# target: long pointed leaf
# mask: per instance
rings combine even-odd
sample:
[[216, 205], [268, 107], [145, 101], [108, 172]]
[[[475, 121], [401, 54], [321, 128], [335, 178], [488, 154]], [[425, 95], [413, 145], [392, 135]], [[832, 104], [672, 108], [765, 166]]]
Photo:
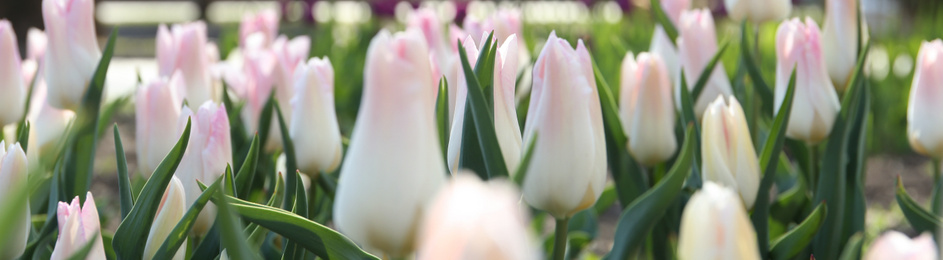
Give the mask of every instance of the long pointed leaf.
[[665, 13], [661, 6], [660, 0], [650, 0], [650, 6], [655, 20], [665, 28], [665, 31], [669, 38], [673, 40], [678, 38], [679, 34], [675, 26]]
[[[701, 73], [691, 91], [691, 95], [693, 98], [693, 100], [698, 100], [700, 96], [708, 82], [710, 78], [714, 73], [715, 69], [729, 45], [729, 42], [725, 42], [718, 50]], [[725, 77], [727, 75], [721, 75]]]
[[217, 205], [218, 210], [216, 218], [216, 222], [220, 223], [220, 235], [223, 247], [225, 248], [230, 259], [238, 260], [249, 259], [261, 259], [259, 254], [249, 247], [246, 235], [243, 231], [244, 227], [241, 220], [237, 218], [224, 192], [221, 190], [214, 193], [214, 204]]
[[260, 144], [259, 135], [255, 134], [253, 138], [247, 155], [238, 172], [235, 177], [235, 185], [238, 192], [238, 197], [245, 199], [249, 196], [253, 180], [254, 180], [258, 163]]
[[[449, 102], [448, 84], [446, 78], [443, 76], [440, 80], [438, 89], [438, 96], [436, 102], [436, 115], [440, 146], [442, 151], [448, 151], [449, 128], [450, 124], [449, 112], [448, 108]], [[443, 160], [447, 163], [446, 153], [443, 153]]]
[[790, 231], [776, 239], [772, 244], [771, 249], [769, 253], [772, 259], [792, 259], [803, 251], [812, 241], [817, 231], [824, 221], [827, 214], [827, 208], [825, 203], [820, 203], [805, 220]]
[[899, 206], [904, 215], [910, 224], [918, 233], [927, 232], [937, 233], [943, 225], [941, 225], [941, 219], [922, 207], [908, 195], [898, 175], [897, 182], [897, 187], [895, 196]]
[[[502, 177], [509, 177], [508, 171], [501, 152], [494, 126], [493, 112], [488, 113], [494, 109], [490, 107], [477, 77], [466, 76], [468, 92], [468, 101], [474, 123], [474, 127], [480, 142], [481, 151], [485, 164], [489, 178]], [[465, 75], [478, 75], [472, 69], [466, 53], [463, 51], [459, 51], [460, 56]], [[481, 64], [486, 62], [479, 60], [476, 66], [476, 70], [482, 66], [489, 67]], [[487, 47], [491, 45], [491, 42], [486, 42]], [[466, 125], [466, 130], [470, 127]], [[492, 69], [495, 65], [491, 64]], [[482, 74], [488, 74], [487, 71]]]
[[134, 203], [132, 197], [130, 179], [127, 167], [126, 157], [117, 124], [115, 124], [113, 131], [117, 161], [118, 182], [118, 186], [121, 209], [121, 217], [123, 219], [129, 214]]

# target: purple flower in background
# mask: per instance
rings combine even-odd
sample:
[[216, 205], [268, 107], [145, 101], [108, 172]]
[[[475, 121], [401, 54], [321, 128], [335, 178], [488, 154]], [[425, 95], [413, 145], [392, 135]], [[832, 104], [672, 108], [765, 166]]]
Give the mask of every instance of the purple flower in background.
[[[391, 17], [395, 15], [395, 11], [396, 5], [402, 0], [373, 0], [369, 2], [372, 10], [375, 15], [382, 17]], [[410, 1], [403, 1], [410, 4], [413, 10], [418, 7], [418, 3]]]

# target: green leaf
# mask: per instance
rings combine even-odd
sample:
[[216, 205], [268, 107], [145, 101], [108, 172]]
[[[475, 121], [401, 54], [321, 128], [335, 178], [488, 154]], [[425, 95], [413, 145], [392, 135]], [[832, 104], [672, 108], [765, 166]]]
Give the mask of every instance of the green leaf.
[[[442, 151], [448, 151], [449, 127], [450, 123], [449, 118], [449, 99], [448, 84], [446, 78], [443, 76], [440, 80], [439, 85], [438, 96], [436, 102], [436, 114], [438, 131], [440, 144]], [[447, 154], [443, 152], [443, 159], [447, 164]]]
[[[14, 183], [9, 183], [10, 190], [6, 190], [8, 196], [0, 199], [2, 207], [0, 207], [0, 234], [14, 234], [17, 227], [24, 217], [22, 213], [27, 211], [29, 189], [27, 184], [27, 180], [23, 179], [24, 180], [19, 180]], [[10, 235], [0, 236], [0, 245], [6, 245], [10, 244], [14, 236]], [[54, 213], [51, 219], [55, 219], [55, 215]]]
[[295, 172], [297, 172], [297, 164], [295, 154], [294, 146], [292, 142], [281, 110], [276, 100], [275, 109], [277, 116], [282, 137], [284, 151], [286, 158], [287, 181], [286, 182], [288, 192], [286, 193], [285, 204], [285, 209], [290, 210], [295, 201], [297, 194], [296, 190], [300, 181]]
[[[764, 79], [760, 69], [756, 62], [756, 61], [752, 54], [751, 48], [748, 41], [747, 30], [748, 29], [746, 20], [744, 20], [741, 25], [741, 44], [740, 48], [747, 71], [754, 85], [754, 89], [756, 89], [760, 96], [764, 107], [771, 107], [773, 104], [774, 96], [772, 91]], [[769, 112], [770, 109], [764, 110]]]
[[232, 208], [241, 215], [244, 220], [258, 224], [295, 242], [322, 259], [378, 259], [358, 247], [355, 243], [334, 230], [282, 209], [257, 204], [230, 197]]
[[[701, 73], [691, 91], [691, 95], [693, 98], [693, 100], [698, 100], [701, 94], [708, 82], [714, 71], [716, 66], [720, 61], [723, 54], [726, 50], [729, 45], [729, 42], [725, 42], [714, 55], [705, 68]], [[727, 75], [722, 75], [725, 77]]]
[[824, 202], [819, 204], [805, 220], [790, 231], [776, 239], [772, 243], [771, 250], [769, 253], [772, 259], [792, 259], [801, 253], [811, 242], [819, 228], [824, 221], [827, 214], [827, 208]]
[[[682, 69], [680, 78], [681, 84], [680, 93], [681, 107], [681, 111], [680, 111], [682, 123], [685, 127], [685, 129], [692, 128], [694, 129], [694, 138], [697, 139], [696, 147], [699, 147], [700, 143], [700, 130], [699, 123], [694, 110], [694, 102], [690, 91], [687, 91], [688, 87], [684, 71]], [[696, 189], [700, 188], [702, 184], [701, 176], [699, 171], [700, 167], [700, 159], [701, 157], [699, 148], [695, 148], [694, 164], [691, 176], [692, 178], [688, 180], [690, 186]]]
[[[238, 111], [240, 111], [240, 107], [235, 104], [231, 99], [228, 86], [224, 81], [222, 91], [222, 103], [226, 109], [230, 125], [230, 133], [233, 151], [242, 151], [244, 146], [245, 138], [248, 134], [246, 132], [245, 125]], [[232, 160], [235, 163], [240, 162], [239, 153], [234, 152]], [[242, 165], [240, 164], [235, 164], [234, 167], [239, 168], [241, 173]], [[259, 135], [257, 131], [256, 136]]]
[[223, 179], [223, 185], [224, 189], [223, 190], [226, 195], [235, 196], [236, 192], [235, 183], [234, 185], [233, 179], [233, 175], [231, 167], [232, 166], [227, 164], [227, 166], [224, 172]]
[[[270, 207], [277, 207], [282, 204], [284, 198], [285, 188], [284, 189], [285, 184], [281, 175], [281, 173], [276, 173], [276, 182], [273, 193], [266, 205]], [[261, 246], [264, 241], [267, 230], [261, 227], [255, 223], [251, 223], [247, 228], [249, 234], [250, 234], [248, 238], [251, 244], [256, 247]]]
[[213, 200], [218, 209], [216, 220], [220, 226], [220, 235], [222, 244], [226, 251], [230, 259], [238, 260], [247, 259], [261, 259], [260, 255], [256, 252], [248, 245], [248, 241], [246, 235], [243, 231], [244, 227], [241, 220], [235, 214], [223, 190], [212, 193], [215, 194]]
[[221, 243], [220, 239], [220, 224], [217, 220], [196, 247], [193, 252], [189, 259], [193, 260], [194, 259], [215, 259], [219, 254], [221, 250], [220, 247]]
[[[273, 114], [276, 106], [275, 93], [275, 89], [273, 88], [269, 95], [268, 99], [264, 105], [260, 115], [258, 126], [256, 130], [260, 138], [260, 147], [266, 147], [266, 143], [268, 140], [268, 136], [271, 129], [272, 119]], [[237, 112], [232, 114], [238, 114]]]
[[[293, 202], [292, 212], [299, 216], [306, 218], [308, 217], [308, 213], [306, 193], [303, 185], [300, 181], [296, 181], [296, 186], [294, 190], [296, 191], [295, 199]], [[288, 240], [285, 252], [286, 254], [282, 259], [303, 259], [305, 254], [304, 249], [297, 244], [294, 240]], [[300, 180], [300, 176], [297, 170], [294, 174], [296, 180]]]
[[753, 214], [751, 219], [757, 233], [757, 241], [759, 246], [760, 252], [768, 252], [770, 247], [769, 242], [769, 200], [770, 193], [776, 173], [779, 158], [784, 144], [786, 132], [791, 113], [796, 85], [796, 71], [793, 70], [782, 106], [773, 123], [770, 132], [760, 156], [760, 166], [763, 170], [763, 174], [755, 201]]
[[864, 241], [862, 233], [856, 233], [850, 237], [839, 259], [842, 260], [855, 260], [860, 259], [861, 255], [862, 246]]
[[[92, 239], [72, 254], [69, 258], [69, 260], [82, 260], [86, 259], [88, 255], [94, 247], [97, 241], [96, 239]], [[92, 237], [96, 236], [98, 236], [101, 234], [97, 233]]]
[[[493, 58], [479, 59], [476, 65], [475, 71], [472, 71], [467, 55], [464, 51], [459, 51], [460, 56], [465, 75], [477, 75], [478, 77], [474, 77], [466, 76], [468, 92], [468, 96], [467, 100], [468, 104], [466, 114], [471, 111], [471, 117], [474, 122], [474, 127], [479, 143], [488, 178], [503, 177], [509, 177], [508, 170], [504, 161], [497, 138], [494, 125], [493, 112], [493, 106], [488, 103], [486, 96], [479, 81], [479, 77], [485, 77], [489, 74], [493, 74], [493, 70], [489, 70], [479, 71], [479, 69], [489, 67], [493, 68], [494, 64]], [[485, 42], [487, 47], [483, 48], [482, 54], [491, 53], [491, 36]], [[471, 131], [472, 125], [466, 124], [464, 131]], [[466, 145], [474, 145], [463, 139], [463, 151]], [[485, 81], [488, 86], [493, 85], [493, 81]], [[494, 91], [488, 91], [488, 96], [492, 96]], [[460, 156], [466, 156], [464, 150]], [[494, 56], [490, 54], [486, 57]], [[488, 65], [489, 61], [493, 64]]]
[[528, 169], [530, 165], [536, 145], [536, 140], [538, 136], [538, 132], [536, 130], [531, 137], [531, 138], [521, 161], [513, 177], [513, 182], [519, 186], [517, 187], [522, 187]]
[[608, 161], [616, 187], [620, 203], [626, 206], [643, 193], [647, 188], [646, 184], [637, 164], [629, 154], [627, 148], [628, 140], [623, 129], [619, 116], [617, 104], [610, 88], [594, 60], [593, 59], [594, 78], [595, 78], [603, 119]]
[[249, 196], [253, 180], [254, 180], [258, 163], [260, 144], [259, 135], [255, 134], [253, 138], [247, 155], [238, 172], [235, 177], [235, 185], [238, 192], [238, 197], [245, 199]]
[[665, 13], [661, 6], [660, 0], [650, 0], [650, 6], [653, 13], [653, 16], [658, 24], [660, 24], [664, 27], [665, 31], [669, 38], [673, 40], [678, 38], [679, 34], [675, 26]]
[[127, 217], [123, 219], [115, 233], [114, 247], [117, 255], [123, 259], [138, 259], [142, 257], [147, 235], [157, 211], [162, 196], [170, 182], [186, 150], [190, 135], [191, 122], [189, 118], [180, 139], [158, 166], [148, 180]]
[[107, 124], [111, 123], [113, 116], [118, 113], [119, 109], [125, 106], [131, 100], [131, 96], [123, 96], [105, 105], [104, 109], [100, 113], [100, 118], [98, 122], [97, 131], [97, 135], [99, 139], [106, 133], [107, 129]]
[[941, 219], [928, 210], [924, 209], [920, 204], [915, 201], [911, 197], [906, 191], [902, 183], [899, 175], [897, 179], [896, 199], [901, 210], [908, 221], [917, 233], [930, 232], [936, 234], [941, 229]]
[[695, 145], [694, 130], [689, 128], [686, 132], [684, 144], [674, 165], [665, 178], [630, 204], [622, 213], [617, 224], [612, 251], [604, 259], [628, 259], [645, 240], [647, 235], [680, 195], [684, 181], [691, 168]]
[[173, 257], [183, 244], [195, 223], [199, 214], [216, 191], [221, 184], [222, 179], [218, 179], [202, 193], [191, 206], [167, 237], [155, 254], [153, 259], [170, 259]]
[[88, 191], [93, 177], [94, 162], [97, 145], [99, 113], [104, 89], [104, 84], [109, 65], [114, 52], [115, 41], [117, 33], [117, 27], [111, 33], [103, 51], [102, 56], [83, 97], [82, 103], [77, 111], [72, 131], [69, 135], [65, 163], [64, 183], [69, 184], [64, 186], [67, 197], [78, 196], [83, 203], [85, 201], [86, 191]]
[[28, 121], [23, 121], [25, 122], [19, 125], [19, 129], [17, 130], [18, 134], [16, 141], [18, 143], [19, 143], [24, 152], [24, 153], [28, 151], [29, 138], [29, 134], [31, 126], [31, 123]]
[[118, 181], [118, 186], [121, 209], [121, 219], [123, 219], [129, 214], [134, 203], [131, 193], [131, 187], [129, 173], [128, 173], [126, 157], [117, 124], [115, 124], [113, 128], [117, 165]]
[[841, 241], [848, 241], [854, 233], [863, 232], [865, 227], [865, 217], [867, 208], [866, 199], [864, 193], [864, 186], [866, 155], [867, 148], [868, 126], [867, 122], [869, 117], [870, 105], [870, 91], [867, 90], [869, 82], [863, 81], [864, 86], [861, 92], [862, 96], [857, 104], [857, 113], [854, 113], [853, 121], [846, 134], [849, 138], [848, 142], [847, 155], [848, 160], [845, 176], [848, 187], [846, 194], [847, 201], [844, 208], [846, 218], [843, 222], [844, 227], [842, 233]]

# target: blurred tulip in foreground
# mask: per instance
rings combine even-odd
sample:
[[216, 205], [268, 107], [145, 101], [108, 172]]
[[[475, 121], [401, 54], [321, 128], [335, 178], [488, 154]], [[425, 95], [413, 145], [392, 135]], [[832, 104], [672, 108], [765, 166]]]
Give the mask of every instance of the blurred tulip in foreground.
[[8, 20], [4, 19], [0, 21], [0, 94], [0, 123], [0, 127], [9, 124], [17, 122], [22, 118], [25, 107], [25, 100], [27, 92], [27, 87], [22, 76], [21, 67], [21, 63], [17, 40], [11, 24]]
[[790, 0], [724, 0], [724, 3], [730, 17], [735, 20], [741, 20], [746, 19], [755, 23], [761, 23], [771, 21], [775, 21], [783, 19], [787, 17], [791, 11], [792, 5]]
[[101, 229], [98, 211], [91, 192], [87, 192], [85, 204], [80, 206], [80, 202], [78, 197], [74, 198], [71, 203], [59, 202], [58, 206], [57, 215], [59, 231], [58, 238], [51, 256], [51, 260], [63, 260], [68, 259], [74, 254], [85, 247], [89, 243], [94, 243], [89, 253], [85, 259], [91, 260], [106, 259], [103, 242], [101, 236]]
[[936, 245], [931, 234], [927, 233], [923, 234], [916, 238], [912, 239], [901, 233], [896, 231], [889, 231], [875, 240], [865, 255], [864, 260], [882, 260], [887, 259], [910, 260], [934, 260], [939, 259]]
[[[698, 79], [718, 50], [714, 21], [709, 9], [682, 11], [678, 28], [680, 35], [677, 41], [681, 64], [689, 90], [693, 90]], [[701, 93], [694, 102], [695, 113], [699, 119], [709, 104], [719, 96], [729, 96], [733, 94], [731, 85], [722, 63], [717, 63]], [[676, 84], [675, 99], [676, 108], [680, 108], [681, 104], [680, 92], [682, 84]]]
[[678, 258], [682, 260], [705, 259], [733, 259], [750, 260], [761, 259], [755, 232], [743, 204], [734, 191], [709, 181], [704, 183], [703, 187], [692, 196], [684, 208], [681, 218], [680, 231], [678, 237]]
[[433, 201], [421, 227], [418, 255], [419, 259], [481, 259], [534, 260], [539, 259], [539, 253], [530, 235], [527, 214], [518, 202], [520, 195], [512, 184], [500, 180], [483, 183], [476, 175], [466, 172], [455, 174], [448, 186], [438, 193]]
[[48, 44], [47, 36], [44, 31], [36, 28], [30, 28], [27, 33], [26, 59], [30, 60], [34, 60], [38, 62], [42, 62], [44, 58]]
[[682, 12], [689, 9], [691, 6], [691, 0], [660, 0], [661, 7], [670, 20], [676, 25], [679, 23]]
[[912, 148], [919, 153], [936, 158], [943, 158], [943, 115], [940, 114], [943, 109], [941, 101], [943, 101], [943, 41], [938, 39], [922, 43], [917, 59], [917, 63], [910, 92], [907, 114], [908, 128], [907, 126], [908, 137]]
[[706, 181], [711, 181], [729, 188], [738, 192], [746, 208], [752, 208], [758, 191], [761, 174], [757, 157], [743, 110], [738, 101], [731, 96], [728, 104], [723, 97], [718, 97], [708, 108], [702, 120], [702, 173]]
[[79, 107], [98, 64], [102, 54], [97, 41], [93, 14], [94, 10], [94, 0], [43, 0], [43, 18], [49, 43], [44, 62], [45, 75], [49, 90], [47, 98], [50, 105], [57, 108], [75, 110]]
[[791, 114], [786, 133], [787, 137], [800, 140], [810, 144], [817, 144], [829, 135], [840, 108], [840, 103], [832, 82], [829, 78], [825, 63], [819, 29], [815, 22], [809, 18], [802, 20], [796, 18], [784, 22], [779, 26], [776, 37], [776, 48], [777, 60], [774, 113], [778, 113], [785, 97], [792, 72], [795, 68], [796, 74], [795, 96]]
[[672, 96], [672, 86], [667, 69], [660, 56], [656, 54], [642, 53], [638, 55], [638, 61], [629, 52], [622, 62], [620, 101], [620, 118], [629, 141], [628, 148], [633, 157], [640, 163], [647, 166], [652, 166], [670, 159], [676, 151], [678, 146], [674, 131], [675, 123], [675, 112]]
[[251, 34], [258, 33], [262, 33], [263, 37], [263, 42], [265, 46], [272, 44], [278, 34], [279, 20], [279, 15], [275, 9], [267, 9], [254, 13], [248, 13], [243, 16], [239, 27], [240, 47], [245, 48], [246, 44], [246, 40]]
[[[209, 184], [222, 176], [227, 166], [232, 164], [232, 149], [230, 135], [230, 126], [226, 110], [223, 105], [207, 101], [195, 113], [188, 107], [183, 108], [178, 123], [179, 130], [178, 135], [182, 133], [189, 117], [191, 121], [191, 129], [189, 143], [175, 174], [183, 183], [186, 196], [186, 205], [192, 205], [202, 192], [197, 184], [197, 180]], [[194, 234], [202, 235], [211, 227], [215, 219], [216, 207], [208, 203], [205, 208], [201, 211], [192, 230]]]
[[568, 218], [579, 211], [591, 207], [602, 193], [606, 179], [607, 161], [601, 109], [590, 56], [581, 39], [575, 49], [552, 31], [534, 67], [534, 82], [524, 132], [525, 147], [529, 146], [533, 136], [538, 135], [527, 175], [523, 183], [523, 199], [530, 205], [548, 212], [558, 219]]
[[295, 72], [294, 87], [294, 96], [290, 102], [292, 113], [290, 128], [290, 135], [295, 144], [295, 152], [300, 170], [310, 176], [316, 176], [320, 173], [331, 173], [339, 166], [342, 156], [342, 142], [335, 109], [334, 94], [334, 72], [330, 59], [311, 58], [307, 63], [300, 62]]
[[[843, 91], [850, 78], [857, 63], [858, 51], [858, 35], [857, 16], [858, 12], [857, 5], [858, 0], [826, 0], [826, 13], [822, 37], [823, 35], [824, 52], [830, 78], [839, 91]], [[863, 16], [861, 21], [862, 39], [862, 43], [868, 42], [868, 30]]]
[[[178, 223], [183, 217], [190, 205], [185, 203], [185, 194], [183, 185], [178, 177], [174, 176], [164, 192], [155, 217], [152, 224], [147, 238], [144, 255], [146, 259], [152, 259], [167, 238]], [[179, 260], [184, 259], [186, 252], [186, 247], [181, 247], [173, 257], [172, 260]], [[186, 240], [183, 245], [187, 245]]]
[[657, 54], [662, 60], [666, 68], [671, 81], [672, 89], [677, 88], [674, 86], [680, 86], [680, 80], [681, 68], [679, 52], [673, 41], [668, 36], [664, 28], [660, 25], [656, 25], [655, 28], [650, 45], [649, 53]]
[[214, 83], [212, 79], [212, 73], [210, 64], [211, 56], [207, 52], [207, 31], [205, 22], [199, 21], [190, 23], [173, 25], [169, 30], [165, 25], [159, 26], [156, 41], [157, 47], [156, 52], [160, 76], [169, 77], [179, 71], [185, 84], [185, 90], [182, 94], [190, 104], [201, 104], [209, 100], [217, 100], [221, 92]]
[[146, 179], [150, 176], [174, 145], [179, 137], [177, 133], [177, 122], [179, 118], [183, 99], [179, 93], [183, 88], [183, 83], [179, 72], [173, 74], [171, 78], [163, 77], [157, 79], [149, 84], [143, 85], [138, 89], [135, 100], [136, 149], [138, 158], [139, 171]]
[[427, 45], [420, 31], [413, 29], [393, 35], [384, 30], [374, 37], [369, 46], [365, 65], [363, 98], [339, 180], [334, 207], [334, 218], [337, 228], [351, 239], [363, 245], [369, 250], [378, 250], [393, 257], [405, 256], [414, 250], [416, 229], [431, 197], [445, 181], [447, 168], [442, 161], [442, 153], [439, 143], [434, 114], [434, 83], [432, 79]]
[[[17, 143], [7, 146], [4, 141], [0, 141], [0, 208], [5, 208], [7, 202], [12, 202], [10, 198], [14, 197], [17, 185], [27, 185], [28, 169], [27, 157], [19, 143]], [[12, 226], [11, 233], [5, 234], [8, 238], [8, 243], [4, 245], [0, 245], [0, 258], [5, 259], [15, 259], [23, 253], [27, 245], [31, 223], [28, 199], [24, 202], [25, 208], [21, 214], [18, 214], [19, 219], [12, 219], [4, 221], [16, 221], [12, 224], [4, 223]]]
[[47, 89], [46, 84], [44, 79], [38, 79], [34, 88], [30, 111], [27, 117], [31, 124], [29, 140], [29, 148], [27, 153], [31, 166], [35, 165], [50, 168], [54, 165], [57, 158], [59, 150], [64, 146], [66, 133], [75, 117], [75, 113], [72, 111], [53, 107], [46, 101]]

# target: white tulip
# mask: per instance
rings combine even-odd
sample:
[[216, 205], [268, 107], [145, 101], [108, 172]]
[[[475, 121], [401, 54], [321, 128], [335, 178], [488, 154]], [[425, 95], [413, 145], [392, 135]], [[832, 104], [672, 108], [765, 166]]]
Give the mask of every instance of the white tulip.
[[623, 124], [623, 128], [629, 140], [628, 148], [633, 157], [640, 163], [647, 166], [652, 166], [670, 159], [676, 151], [678, 146], [674, 131], [676, 119], [672, 96], [672, 85], [666, 67], [660, 56], [656, 54], [642, 53], [638, 55], [638, 61], [629, 53], [625, 57], [622, 63], [620, 105], [620, 118]]
[[324, 59], [312, 58], [307, 63], [301, 62], [297, 65], [294, 82], [294, 96], [291, 100], [292, 117], [290, 122], [290, 135], [295, 144], [295, 152], [300, 170], [304, 173], [315, 176], [320, 173], [329, 173], [333, 171], [339, 166], [342, 156], [342, 145], [340, 132], [335, 111], [334, 93], [334, 71], [330, 60], [325, 57]]
[[[681, 63], [689, 91], [693, 90], [698, 79], [718, 50], [713, 16], [707, 8], [697, 10], [687, 10], [682, 12], [678, 28], [681, 36], [677, 40]], [[709, 103], [719, 96], [729, 96], [733, 95], [731, 84], [728, 78], [723, 63], [718, 63], [712, 72], [698, 99], [693, 100], [695, 113], [698, 119], [702, 116]], [[681, 84], [676, 84], [675, 99], [676, 106], [680, 111], [681, 103]]]
[[702, 165], [702, 173], [705, 180], [714, 182], [732, 189], [738, 192], [746, 208], [752, 208], [758, 191], [761, 175], [758, 161], [744, 113], [738, 101], [734, 97], [729, 97], [729, 105], [723, 97], [718, 97], [708, 108], [702, 120], [702, 143], [701, 147]]
[[704, 183], [703, 187], [693, 195], [687, 203], [682, 214], [677, 248], [679, 260], [691, 260], [695, 259], [708, 260], [738, 259], [747, 260], [761, 259], [754, 229], [741, 201], [735, 192], [709, 181]]
[[[165, 192], [164, 193], [147, 237], [144, 254], [144, 259], [152, 259], [181, 219], [188, 210], [190, 205], [186, 204], [186, 196], [183, 185], [177, 177], [173, 176]], [[173, 260], [181, 260], [185, 258], [186, 252], [186, 246], [182, 246], [172, 257]], [[184, 241], [184, 245], [188, 244]]]

